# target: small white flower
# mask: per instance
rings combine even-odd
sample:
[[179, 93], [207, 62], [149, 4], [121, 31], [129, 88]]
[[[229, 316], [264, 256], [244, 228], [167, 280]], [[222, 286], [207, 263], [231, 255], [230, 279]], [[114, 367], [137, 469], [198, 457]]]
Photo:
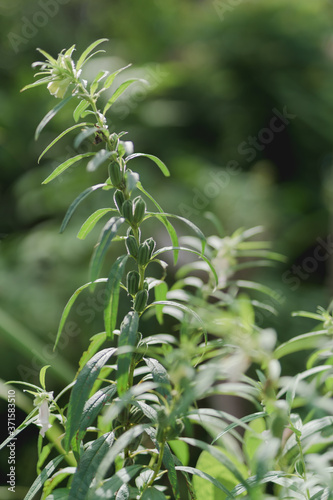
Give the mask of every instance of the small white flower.
[[37, 426], [41, 427], [40, 434], [45, 438], [45, 432], [52, 426], [49, 422], [49, 418], [50, 414], [49, 409], [49, 403], [53, 398], [53, 392], [48, 392], [50, 393], [44, 392], [46, 393], [41, 393], [35, 398], [34, 405], [39, 407], [39, 413], [38, 418], [35, 423]]

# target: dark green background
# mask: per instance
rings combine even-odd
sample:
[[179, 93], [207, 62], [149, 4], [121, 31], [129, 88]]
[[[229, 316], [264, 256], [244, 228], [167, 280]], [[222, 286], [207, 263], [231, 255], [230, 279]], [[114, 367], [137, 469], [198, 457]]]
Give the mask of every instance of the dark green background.
[[[223, 0], [56, 1], [0, 0], [0, 298], [0, 376], [3, 380], [23, 378], [36, 382], [39, 362], [14, 336], [32, 338], [39, 342], [50, 363], [65, 368], [49, 370], [48, 389], [57, 391], [66, 382], [66, 367], [74, 372], [81, 352], [87, 346], [89, 337], [101, 329], [101, 301], [89, 302], [89, 295], [82, 298], [83, 305], [72, 314], [73, 330], [69, 329], [56, 356], [50, 350], [63, 307], [73, 291], [88, 280], [87, 266], [98, 231], [84, 242], [75, 239], [76, 233], [86, 216], [102, 203], [94, 195], [83, 204], [63, 236], [57, 232], [70, 201], [87, 186], [104, 179], [105, 173], [87, 174], [83, 162], [49, 186], [41, 186], [41, 182], [61, 161], [72, 153], [72, 138], [68, 135], [37, 165], [37, 158], [47, 143], [72, 122], [70, 109], [59, 114], [47, 127], [36, 144], [33, 137], [36, 126], [55, 101], [43, 86], [22, 94], [19, 89], [32, 81], [31, 63], [39, 58], [36, 48], [40, 47], [54, 55], [75, 43], [79, 54], [95, 39], [106, 37], [105, 54], [88, 67], [88, 76], [98, 69], [114, 70], [129, 63], [133, 65], [126, 75], [146, 78], [150, 83], [133, 87], [109, 114], [116, 131], [127, 130], [136, 150], [158, 155], [169, 167], [172, 178], [166, 179], [142, 159], [136, 165], [143, 183], [167, 211], [186, 216], [211, 235], [215, 230], [204, 214], [209, 209], [218, 217], [227, 236], [239, 227], [265, 226], [265, 238], [272, 241], [274, 249], [288, 255], [288, 263], [273, 270], [251, 273], [250, 277], [270, 285], [284, 299], [277, 319], [267, 319], [277, 330], [281, 341], [313, 326], [298, 319], [291, 320], [290, 311], [300, 309], [316, 310], [317, 305], [328, 306], [333, 286], [330, 234], [332, 230], [333, 38], [333, 2], [321, 0], [252, 0], [235, 2]], [[273, 116], [284, 111], [294, 117], [278, 132], [263, 131], [271, 126]], [[18, 474], [18, 484], [29, 485], [34, 474], [32, 459]], [[19, 441], [17, 447], [22, 462], [32, 452]], [[160, 244], [167, 242], [167, 237], [154, 226], [153, 231]], [[2, 452], [0, 465], [6, 471], [6, 452]], [[321, 240], [327, 243], [329, 251], [319, 250]], [[37, 436], [37, 428], [30, 432], [33, 444]]]

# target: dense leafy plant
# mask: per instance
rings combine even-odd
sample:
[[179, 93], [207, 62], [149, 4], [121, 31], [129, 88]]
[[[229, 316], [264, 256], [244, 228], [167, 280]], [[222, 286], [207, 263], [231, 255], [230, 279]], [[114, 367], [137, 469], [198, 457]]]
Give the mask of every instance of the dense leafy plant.
[[[82, 78], [82, 69], [102, 40], [98, 40], [89, 46], [74, 64], [72, 57], [75, 46], [60, 53], [57, 59], [41, 50], [47, 62], [37, 62], [39, 79], [24, 89], [46, 84], [50, 93], [61, 100], [44, 118], [37, 128], [36, 137], [61, 108], [72, 100], [79, 100], [73, 114], [75, 122], [48, 145], [39, 158], [69, 132], [80, 129], [74, 141], [76, 149], [84, 141], [91, 141], [91, 151], [75, 155], [58, 166], [43, 182], [48, 183], [84, 158], [88, 158], [88, 172], [107, 165], [108, 177], [105, 182], [87, 188], [71, 204], [61, 226], [64, 230], [77, 207], [87, 196], [98, 190], [109, 193], [110, 205], [94, 212], [82, 225], [77, 237], [84, 239], [104, 217], [108, 216], [91, 259], [90, 281], [75, 291], [64, 309], [55, 342], [57, 346], [71, 310], [80, 294], [88, 291], [93, 294], [99, 286], [105, 289], [104, 331], [93, 336], [87, 349], [82, 355], [75, 380], [55, 397], [46, 387], [46, 366], [40, 371], [40, 387], [22, 382], [34, 397], [34, 410], [1, 446], [5, 445], [31, 423], [40, 426], [38, 476], [24, 499], [28, 500], [40, 493], [43, 500], [151, 499], [242, 498], [255, 499], [284, 498], [327, 499], [333, 496], [332, 461], [332, 354], [331, 333], [333, 321], [330, 311], [320, 310], [316, 314], [300, 313], [322, 323], [322, 328], [295, 338], [277, 347], [275, 331], [257, 326], [258, 312], [265, 316], [274, 313], [275, 293], [268, 288], [248, 280], [236, 278], [235, 273], [251, 266], [268, 265], [282, 257], [271, 251], [267, 242], [258, 240], [261, 228], [235, 232], [231, 237], [211, 236], [207, 239], [191, 221], [165, 212], [141, 184], [139, 174], [129, 169], [129, 163], [140, 155], [153, 161], [166, 177], [170, 174], [163, 162], [153, 155], [134, 152], [133, 143], [122, 139], [125, 133], [110, 133], [106, 114], [117, 99], [136, 79], [126, 80], [102, 102], [118, 74], [126, 68], [114, 72], [100, 71], [91, 83]], [[314, 350], [304, 371], [296, 376], [281, 376], [280, 358], [305, 349]], [[226, 394], [236, 396], [239, 402], [247, 402], [251, 409], [243, 418], [236, 418], [230, 409], [218, 410], [204, 404]], [[160, 257], [170, 251], [176, 264], [180, 251], [191, 254], [198, 259], [179, 268], [176, 282], [167, 285], [167, 264]], [[145, 234], [148, 220], [155, 220], [163, 225], [170, 237], [171, 245], [157, 248], [155, 239]], [[180, 243], [170, 218], [186, 224], [196, 236], [184, 237]], [[153, 315], [156, 319], [156, 331], [147, 336], [139, 332], [143, 320]], [[124, 252], [108, 265], [110, 245], [118, 241]], [[165, 315], [171, 316], [176, 325], [173, 332], [163, 333]], [[129, 310], [120, 322], [120, 297]], [[250, 298], [256, 293], [269, 299]], [[42, 445], [46, 434], [50, 444]]]

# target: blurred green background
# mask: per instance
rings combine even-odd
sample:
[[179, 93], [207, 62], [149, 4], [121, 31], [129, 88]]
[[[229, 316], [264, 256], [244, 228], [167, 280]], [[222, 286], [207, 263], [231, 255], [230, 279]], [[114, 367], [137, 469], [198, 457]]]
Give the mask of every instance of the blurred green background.
[[[96, 2], [84, 0], [0, 0], [0, 239], [0, 379], [22, 379], [35, 384], [40, 365], [51, 364], [48, 376], [48, 390], [59, 390], [75, 372], [80, 353], [87, 347], [89, 337], [101, 330], [101, 296], [84, 296], [74, 315], [57, 353], [51, 351], [62, 308], [74, 290], [88, 280], [87, 266], [98, 232], [83, 242], [76, 239], [76, 233], [86, 216], [102, 204], [96, 195], [85, 201], [63, 235], [59, 235], [60, 223], [71, 200], [91, 183], [105, 180], [102, 173], [87, 174], [83, 163], [46, 187], [40, 183], [60, 162], [73, 153], [73, 137], [67, 136], [37, 165], [37, 158], [46, 145], [72, 122], [70, 109], [59, 114], [45, 129], [38, 142], [34, 142], [34, 130], [41, 119], [56, 103], [43, 86], [21, 94], [19, 89], [32, 81], [31, 63], [41, 58], [35, 49], [39, 46], [53, 55], [75, 43], [79, 54], [95, 39], [106, 37], [105, 53], [87, 67], [87, 78], [99, 69], [114, 70], [132, 62], [125, 76], [143, 76], [149, 83], [133, 86], [111, 111], [112, 125], [116, 131], [127, 130], [136, 150], [157, 155], [168, 165], [172, 178], [164, 179], [158, 170], [139, 160], [136, 165], [145, 186], [167, 211], [188, 217], [210, 235], [216, 230], [204, 215], [209, 210], [216, 214], [227, 235], [239, 227], [265, 226], [265, 238], [271, 239], [274, 249], [288, 256], [288, 263], [269, 270], [251, 272], [251, 278], [270, 285], [281, 298], [278, 318], [263, 318], [262, 325], [274, 325], [281, 341], [312, 327], [306, 321], [290, 318], [291, 311], [301, 309], [315, 310], [318, 305], [328, 306], [333, 288], [332, 246], [331, 242], [333, 195], [332, 145], [333, 129], [333, 2], [328, 0], [153, 0], [100, 0]], [[17, 484], [28, 485], [35, 474], [33, 460], [26, 460], [32, 450], [19, 440], [17, 446], [24, 467], [18, 468]], [[25, 437], [34, 447], [38, 431], [35, 427]], [[1, 452], [0, 471], [7, 471], [6, 452]], [[155, 236], [163, 243], [166, 236], [158, 232]], [[23, 419], [24, 413], [18, 409], [17, 420]], [[5, 422], [6, 403], [1, 402]]]

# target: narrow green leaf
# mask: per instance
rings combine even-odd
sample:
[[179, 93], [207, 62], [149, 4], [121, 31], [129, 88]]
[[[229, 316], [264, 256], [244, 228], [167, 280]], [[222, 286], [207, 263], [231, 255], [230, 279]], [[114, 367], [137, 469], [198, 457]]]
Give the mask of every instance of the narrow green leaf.
[[90, 105], [89, 101], [83, 100], [82, 99], [76, 107], [73, 113], [73, 118], [76, 123], [77, 123], [80, 118], [82, 114], [88, 107]]
[[[126, 346], [136, 347], [137, 335], [139, 321], [139, 317], [137, 311], [130, 311], [125, 317], [121, 325], [120, 330], [120, 334], [118, 342], [118, 348]], [[129, 373], [129, 367], [130, 367], [133, 354], [131, 351], [126, 353], [118, 355], [117, 372], [117, 388], [119, 396], [122, 396], [127, 391], [128, 387], [127, 388]]]
[[176, 466], [176, 470], [189, 473], [190, 474], [195, 475], [210, 482], [216, 487], [221, 490], [227, 495], [228, 495], [228, 498], [236, 498], [222, 483], [210, 475], [197, 469], [192, 467], [182, 466]]
[[68, 500], [85, 500], [87, 496], [92, 481], [99, 466], [99, 465], [113, 444], [115, 438], [113, 432], [103, 435], [93, 442], [85, 451], [81, 457], [79, 465], [73, 479]]
[[279, 359], [289, 354], [296, 352], [317, 348], [323, 342], [331, 339], [331, 335], [328, 334], [327, 330], [318, 330], [320, 331], [310, 332], [297, 336], [280, 345], [275, 351], [274, 354], [276, 359]]
[[[163, 223], [167, 230], [171, 240], [172, 245], [176, 248], [178, 245], [178, 239], [177, 234], [173, 226], [172, 225], [165, 216], [161, 215], [158, 220], [159, 220]], [[160, 205], [157, 202], [142, 186], [141, 182], [137, 182], [137, 188], [147, 196], [153, 203], [161, 214], [165, 213], [164, 212]], [[174, 264], [176, 265], [178, 258], [179, 251], [175, 250], [177, 251], [174, 251]]]
[[[57, 471], [45, 482], [43, 490], [43, 495], [41, 500], [44, 500], [50, 496], [54, 490], [56, 491], [57, 486], [64, 482], [66, 479], [70, 480], [72, 475], [74, 475], [76, 471], [76, 467], [64, 467]], [[67, 495], [66, 500], [68, 499], [69, 489], [66, 488]]]
[[201, 258], [209, 267], [214, 277], [216, 287], [218, 284], [218, 277], [215, 269], [213, 265], [208, 258], [203, 255], [202, 253], [198, 252], [195, 250], [185, 247], [179, 247], [181, 246], [175, 247], [171, 246], [169, 247], [165, 247], [161, 248], [155, 252], [153, 253], [152, 258], [153, 259], [162, 253], [168, 251], [180, 250], [189, 252], [194, 254]]
[[112, 155], [116, 152], [112, 151], [108, 151], [104, 149], [102, 149], [96, 153], [93, 159], [88, 162], [87, 167], [87, 171], [89, 172], [93, 172]]
[[245, 487], [246, 491], [251, 490], [247, 481], [239, 471], [237, 467], [233, 464], [229, 458], [216, 447], [208, 444], [200, 440], [191, 438], [178, 438], [190, 445], [207, 451], [230, 471], [241, 484]]
[[61, 488], [56, 490], [55, 490], [49, 495], [44, 499], [46, 500], [68, 500], [69, 493], [69, 489], [65, 488]]
[[322, 315], [305, 311], [294, 311], [296, 312], [292, 312], [292, 317], [303, 317], [313, 319], [317, 321], [321, 322], [325, 321], [325, 319]]
[[116, 348], [108, 348], [99, 352], [90, 359], [79, 374], [75, 384], [72, 389], [68, 407], [66, 433], [63, 441], [63, 445], [66, 451], [69, 451], [71, 440], [79, 428], [83, 410], [84, 407], [94, 383], [98, 376], [101, 369], [115, 352]]
[[166, 442], [164, 449], [163, 459], [163, 463], [167, 470], [168, 476], [169, 481], [174, 495], [175, 500], [181, 500], [178, 481], [177, 474], [173, 457], [169, 447], [167, 443]]
[[77, 70], [79, 70], [85, 63], [89, 54], [93, 51], [95, 47], [104, 42], [108, 41], [108, 39], [107, 38], [103, 38], [97, 40], [88, 46], [81, 55], [78, 60], [76, 66]]
[[108, 76], [104, 83], [104, 89], [105, 89], [109, 88], [112, 84], [115, 78], [118, 74], [131, 66], [131, 64], [127, 65], [114, 72]]
[[54, 58], [48, 53], [44, 50], [39, 48], [35, 49], [42, 54], [43, 54], [45, 58], [49, 60], [53, 65], [55, 65], [57, 61], [56, 60], [55, 58]]
[[100, 273], [104, 258], [107, 251], [113, 239], [116, 235], [120, 226], [122, 225], [125, 219], [121, 217], [112, 217], [103, 228], [98, 245], [95, 247], [90, 266], [90, 270], [91, 280], [93, 283]]
[[40, 384], [43, 389], [46, 390], [45, 385], [45, 378], [46, 370], [52, 365], [46, 365], [41, 368], [39, 376]]
[[271, 297], [276, 300], [276, 293], [274, 290], [267, 286], [263, 285], [262, 284], [247, 280], [235, 280], [237, 281], [233, 281], [230, 283], [235, 283], [238, 287], [243, 288], [255, 290], [265, 294]]
[[106, 288], [106, 296], [104, 312], [104, 319], [106, 334], [109, 339], [113, 338], [113, 331], [116, 326], [118, 307], [119, 301], [120, 285], [123, 275], [128, 257], [128, 254], [123, 256], [117, 258], [117, 259], [111, 268]]
[[[168, 289], [168, 285], [163, 281], [161, 281], [154, 287], [155, 299], [157, 301], [161, 301], [166, 300], [167, 296]], [[155, 312], [156, 310], [156, 319], [158, 320], [159, 324], [163, 324], [163, 305], [156, 305]]]
[[101, 410], [105, 405], [106, 403], [111, 401], [116, 393], [116, 384], [103, 388], [98, 391], [85, 403], [79, 425], [77, 440], [81, 441], [85, 435], [87, 428], [92, 425], [92, 424], [99, 414]]
[[[333, 426], [333, 417], [329, 416], [320, 418], [315, 419], [303, 425], [301, 434], [300, 438], [302, 446], [303, 451], [306, 452], [306, 445], [309, 439], [312, 438], [312, 443], [320, 444], [322, 438], [327, 443], [327, 436], [325, 436], [325, 431], [328, 431], [328, 435], [332, 436]], [[288, 456], [290, 459], [297, 456], [299, 452], [299, 445], [296, 440], [295, 434], [292, 434], [287, 441], [282, 451], [282, 456]]]
[[171, 390], [172, 390], [169, 377], [167, 372], [163, 365], [158, 361], [155, 358], [143, 358], [143, 359], [152, 375], [154, 381], [159, 387], [155, 390], [159, 393], [166, 399], [170, 399]]
[[34, 82], [23, 87], [20, 92], [22, 92], [28, 89], [41, 85], [48, 83], [50, 80], [49, 76], [44, 78], [42, 78]]
[[67, 104], [72, 97], [73, 96], [69, 96], [61, 101], [51, 110], [46, 114], [39, 124], [36, 129], [35, 136], [35, 140], [37, 140], [41, 132], [51, 119]]
[[[56, 348], [60, 338], [67, 318], [75, 301], [82, 291], [89, 287], [92, 283], [93, 282], [88, 282], [77, 289], [70, 298], [65, 307], [61, 317], [55, 342], [54, 347], [54, 351]], [[98, 280], [97, 279], [96, 283], [102, 282], [106, 282], [107, 280], [106, 278], [102, 278]]]
[[126, 159], [126, 163], [131, 160], [137, 157], [146, 157], [153, 161], [159, 167], [162, 172], [166, 177], [170, 176], [170, 172], [166, 166], [159, 158], [155, 156], [150, 154], [140, 153], [135, 153], [131, 155], [129, 155]]
[[95, 155], [97, 153], [92, 152], [81, 154], [80, 154], [67, 160], [58, 166], [42, 183], [42, 184], [46, 184], [48, 183], [57, 177], [74, 164], [84, 158]]
[[123, 484], [127, 484], [143, 467], [140, 465], [134, 465], [121, 469], [114, 474], [111, 478], [104, 481], [102, 485], [96, 490], [95, 495], [95, 499], [101, 499], [112, 498], [121, 487]]
[[[141, 497], [141, 500], [166, 500], [167, 498], [162, 492], [155, 488], [156, 487], [151, 486], [146, 489]], [[180, 500], [180, 496], [175, 498], [179, 498]]]
[[163, 215], [166, 217], [171, 217], [181, 221], [189, 226], [196, 234], [201, 241], [202, 248], [201, 253], [203, 254], [205, 249], [206, 243], [206, 238], [200, 229], [193, 223], [189, 220], [183, 217], [177, 215], [166, 213], [163, 212], [162, 214], [150, 213], [147, 214], [159, 217]]
[[83, 352], [83, 353], [79, 361], [79, 367], [78, 372], [80, 372], [87, 362], [97, 352], [106, 340], [106, 334], [105, 332], [101, 332], [92, 336], [89, 340], [90, 340], [90, 343], [87, 350]]
[[133, 83], [138, 81], [145, 82], [144, 80], [138, 78], [134, 78], [126, 81], [121, 84], [115, 91], [112, 96], [108, 101], [104, 108], [103, 113], [104, 114], [128, 87]]
[[87, 138], [96, 133], [99, 129], [96, 127], [88, 127], [90, 128], [86, 128], [79, 133], [76, 137], [73, 144], [75, 149], [78, 149], [82, 142]]
[[45, 468], [41, 473], [36, 479], [32, 485], [28, 492], [24, 498], [24, 500], [31, 500], [35, 495], [41, 488], [45, 482], [53, 473], [64, 457], [63, 455], [62, 455], [55, 458], [49, 462]]
[[100, 464], [95, 477], [95, 484], [99, 485], [99, 483], [105, 476], [109, 468], [113, 463], [116, 458], [135, 438], [143, 433], [152, 424], [139, 424], [134, 426], [127, 431], [118, 438], [113, 445], [109, 450]]
[[258, 418], [262, 418], [267, 416], [267, 413], [263, 412], [257, 412], [252, 414], [251, 414], [239, 419], [235, 417], [232, 418], [234, 418], [234, 422], [225, 427], [225, 429], [217, 435], [211, 444], [213, 444], [225, 434], [231, 430], [240, 426], [246, 429], [248, 429], [248, 427], [244, 425], [244, 423], [248, 423], [258, 419]]
[[107, 208], [102, 208], [104, 209], [99, 209], [97, 210], [87, 218], [87, 219], [83, 224], [80, 229], [77, 235], [78, 239], [85, 239], [87, 235], [91, 232], [97, 223], [102, 217], [108, 213], [109, 213], [114, 210], [113, 209]]
[[93, 81], [90, 86], [90, 95], [93, 96], [98, 87], [99, 83], [110, 73], [107, 71], [106, 71], [103, 70], [98, 73]]
[[106, 186], [105, 182], [104, 184], [99, 184], [92, 186], [91, 186], [85, 190], [73, 201], [68, 209], [66, 214], [64, 218], [60, 229], [60, 233], [62, 233], [65, 229], [66, 228], [68, 223], [71, 218], [77, 207], [87, 196], [93, 192]]
[[86, 122], [82, 122], [84, 123], [77, 124], [73, 126], [68, 128], [63, 132], [56, 137], [43, 151], [39, 157], [38, 160], [38, 164], [40, 161], [40, 160], [49, 149], [55, 144], [64, 136], [68, 133], [76, 128], [84, 126], [89, 124]]

